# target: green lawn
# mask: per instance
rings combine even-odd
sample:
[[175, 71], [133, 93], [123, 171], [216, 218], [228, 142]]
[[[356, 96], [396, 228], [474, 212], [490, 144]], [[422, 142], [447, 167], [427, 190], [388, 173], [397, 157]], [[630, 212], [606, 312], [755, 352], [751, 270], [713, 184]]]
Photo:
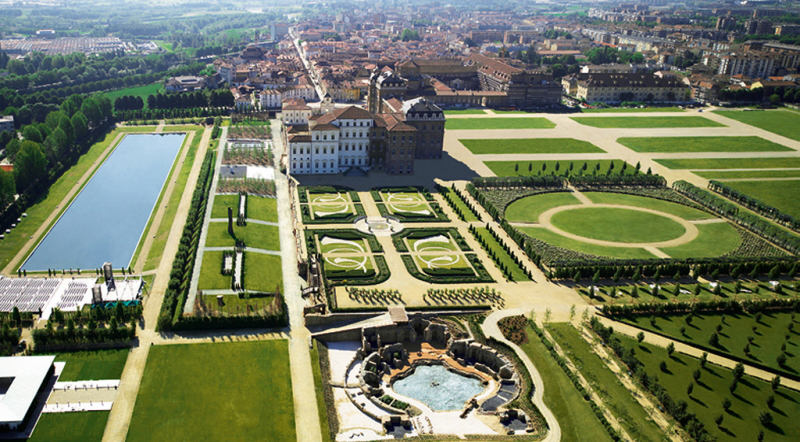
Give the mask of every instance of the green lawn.
[[247, 218], [252, 219], [270, 222], [278, 222], [277, 203], [277, 199], [250, 195], [247, 198]]
[[36, 202], [26, 209], [27, 217], [22, 220], [10, 234], [6, 234], [4, 239], [0, 243], [0, 267], [5, 267], [20, 250], [51, 213], [64, 211], [68, 205], [60, 205], [61, 201], [73, 187], [81, 176], [98, 160], [105, 160], [100, 156], [118, 134], [118, 130], [112, 130], [100, 141], [92, 146], [87, 153], [81, 156], [77, 163], [63, 174]]
[[740, 158], [698, 159], [656, 159], [655, 161], [662, 165], [671, 169], [758, 169], [781, 168], [800, 168], [800, 157], [786, 157], [784, 158]]
[[716, 180], [729, 179], [770, 178], [800, 177], [800, 169], [795, 170], [763, 170], [741, 171], [717, 171], [693, 172], [698, 176], [709, 179], [718, 179]]
[[589, 382], [596, 393], [605, 403], [633, 440], [641, 442], [660, 442], [663, 438], [663, 432], [652, 419], [649, 412], [640, 405], [631, 393], [598, 355], [592, 352], [590, 345], [581, 337], [579, 332], [571, 325], [567, 323], [555, 323], [548, 326], [551, 335], [576, 366], [580, 368], [583, 376]]
[[696, 226], [699, 232], [698, 237], [686, 244], [675, 247], [670, 247], [659, 249], [673, 258], [680, 259], [714, 257], [720, 256], [737, 249], [741, 242], [741, 237], [738, 231], [728, 222], [721, 222], [723, 223], [698, 224]]
[[[234, 225], [234, 233], [237, 238], [244, 241], [247, 247], [276, 251], [280, 250], [279, 232], [278, 227], [253, 223], [248, 223], [247, 226], [242, 226]], [[228, 233], [227, 229], [228, 225], [227, 222], [210, 222], [208, 228], [207, 237], [205, 247], [235, 247], [235, 240]]]
[[171, 196], [167, 204], [167, 208], [160, 224], [157, 229], [156, 236], [152, 244], [144, 266], [144, 271], [153, 270], [157, 268], [161, 260], [168, 236], [176, 215], [181, 198], [185, 190], [194, 158], [196, 157], [200, 142], [202, 138], [203, 130], [199, 129], [196, 132], [187, 152], [186, 159], [182, 166]]
[[[776, 294], [769, 290], [765, 282], [743, 282], [742, 287], [752, 293], [734, 293], [734, 282], [721, 282], [723, 293], [719, 296], [714, 295], [707, 284], [701, 286], [701, 291], [697, 297], [693, 293], [695, 284], [682, 284], [680, 289], [690, 291], [676, 294], [676, 285], [671, 276], [667, 276], [658, 283], [662, 290], [654, 297], [649, 287], [650, 282], [637, 284], [637, 293], [635, 297], [631, 296], [633, 285], [617, 284], [617, 295], [613, 300], [613, 304], [623, 304], [657, 302], [690, 302], [713, 301], [723, 299], [733, 299], [740, 300], [757, 298], [762, 299], [785, 298], [786, 295]], [[604, 303], [611, 301], [607, 293], [601, 293], [599, 298], [595, 298], [593, 302]], [[588, 289], [581, 288], [577, 290], [581, 295], [588, 296]], [[784, 292], [794, 295], [794, 291], [785, 287]], [[602, 281], [599, 287], [605, 287]]]
[[544, 393], [544, 402], [557, 418], [562, 434], [562, 441], [581, 442], [594, 442], [611, 441], [610, 437], [598, 420], [589, 405], [583, 398], [562, 369], [552, 357], [542, 342], [529, 326], [525, 328], [530, 341], [520, 346], [536, 368], [542, 378]]
[[[484, 164], [488, 167], [498, 176], [533, 176], [554, 174], [564, 176], [571, 168], [570, 175], [580, 174], [582, 170], [584, 175], [592, 175], [596, 170], [598, 174], [605, 174], [613, 161], [614, 167], [614, 173], [618, 174], [624, 162], [621, 160], [564, 160], [562, 161], [485, 161]], [[636, 168], [626, 163], [624, 174], [633, 174]]]
[[600, 204], [617, 204], [633, 206], [651, 209], [669, 213], [687, 220], [697, 220], [718, 218], [715, 215], [684, 205], [663, 200], [641, 196], [617, 193], [603, 192], [583, 192], [592, 202]]
[[800, 218], [800, 180], [786, 180], [782, 181], [752, 181], [726, 182], [725, 185], [750, 196], [776, 208], [783, 212], [796, 218]]
[[139, 390], [126, 441], [133, 442], [158, 440], [163, 441], [214, 441], [218, 442], [268, 439], [275, 442], [287, 442], [296, 440], [293, 400], [287, 340], [270, 340], [268, 341], [159, 345], [151, 347]]
[[467, 206], [465, 201], [455, 192], [448, 188], [447, 188], [440, 191], [440, 193], [445, 194], [449, 194], [451, 199], [456, 207], [460, 209], [461, 214], [463, 215], [466, 222], [478, 221], [479, 220], [471, 210]]
[[[736, 356], [746, 361], [751, 361], [765, 365], [776, 371], [789, 373], [796, 376], [800, 370], [800, 360], [796, 357], [787, 357], [786, 367], [781, 367], [775, 360], [781, 352], [781, 346], [786, 342], [786, 353], [796, 355], [800, 341], [800, 332], [788, 330], [788, 324], [794, 323], [793, 327], [799, 326], [792, 320], [790, 312], [769, 312], [762, 315], [758, 323], [754, 315], [746, 313], [728, 315], [712, 314], [694, 314], [689, 325], [686, 321], [688, 315], [671, 315], [657, 318], [653, 326], [649, 317], [632, 317], [623, 321], [641, 328], [674, 337], [675, 339], [705, 347], [711, 348], [717, 352]], [[719, 324], [723, 328], [718, 334], [720, 346], [714, 347], [707, 342]], [[744, 349], [750, 337], [754, 338], [749, 348], [750, 356], [745, 353]], [[790, 337], [788, 341], [784, 338], [788, 333]], [[752, 327], [758, 327], [754, 333]]]
[[534, 238], [539, 239], [555, 246], [595, 255], [624, 259], [652, 259], [657, 257], [643, 248], [609, 247], [585, 243], [586, 242], [571, 239], [562, 236], [545, 228], [535, 227], [516, 227], [522, 232]]
[[223, 252], [217, 251], [208, 251], [203, 253], [203, 259], [198, 284], [198, 290], [226, 290], [231, 288], [232, 282], [232, 276], [226, 276], [221, 273], [222, 268]]
[[510, 222], [523, 222], [532, 223], [537, 222], [540, 214], [552, 208], [567, 205], [580, 204], [580, 201], [571, 192], [553, 192], [525, 197], [517, 200], [508, 205], [505, 211], [505, 218]]
[[609, 108], [587, 109], [581, 109], [581, 113], [643, 113], [666, 112], [674, 112], [681, 113], [686, 111], [677, 107], [664, 107], [660, 108], [656, 107], [649, 107], [647, 108]]
[[211, 214], [211, 218], [222, 218], [227, 219], [227, 208], [230, 206], [233, 212], [234, 221], [238, 213], [238, 205], [239, 195], [234, 195], [226, 194], [224, 195], [215, 195]]
[[496, 118], [488, 117], [486, 118], [472, 118], [450, 119], [446, 121], [445, 129], [450, 130], [458, 130], [505, 129], [550, 129], [555, 128], [556, 124], [545, 118], [538, 117], [524, 118]]
[[324, 393], [323, 381], [321, 372], [319, 346], [323, 344], [316, 340], [313, 340], [313, 347], [310, 349], [312, 369], [314, 378], [317, 407], [321, 429], [322, 442], [331, 442], [330, 429], [328, 421], [328, 417]]
[[59, 377], [59, 382], [90, 380], [120, 379], [129, 353], [128, 349], [84, 351], [65, 353], [60, 353], [56, 355], [56, 361], [61, 361], [66, 362], [64, 369]]
[[581, 124], [598, 128], [674, 128], [697, 127], [724, 127], [724, 125], [700, 116], [682, 116], [678, 117], [571, 117], [571, 119]]
[[754, 136], [736, 136], [732, 137], [672, 137], [650, 138], [620, 138], [616, 141], [637, 152], [756, 152], [795, 151], [791, 148]]
[[486, 244], [486, 248], [494, 253], [498, 258], [499, 262], [506, 266], [510, 273], [513, 281], [529, 281], [530, 279], [523, 269], [515, 262], [509, 254], [497, 241], [489, 232], [485, 227], [480, 227], [475, 229], [474, 233], [477, 237], [481, 237]]
[[281, 257], [274, 255], [270, 255], [254, 252], [246, 252], [244, 263], [244, 288], [249, 291], [275, 292], [276, 288], [283, 292], [283, 287]]
[[453, 244], [448, 236], [444, 235], [443, 241], [433, 241], [430, 239], [438, 235], [432, 235], [432, 237], [415, 239], [406, 239], [409, 250], [413, 252], [420, 251], [434, 252], [445, 251], [459, 251], [458, 247], [454, 244]]
[[486, 115], [486, 112], [482, 109], [475, 109], [469, 108], [471, 109], [461, 109], [445, 110], [444, 113], [446, 115]]
[[563, 231], [587, 238], [625, 243], [644, 243], [665, 241], [677, 238], [684, 234], [686, 230], [681, 224], [671, 219], [651, 213], [619, 208], [609, 208], [588, 206], [556, 213], [551, 219], [552, 224]]
[[112, 105], [116, 98], [128, 95], [131, 96], [138, 96], [142, 98], [144, 103], [144, 109], [148, 109], [147, 98], [150, 95], [154, 95], [161, 91], [163, 93], [163, 85], [160, 83], [146, 85], [133, 87], [102, 93], [112, 101]]
[[588, 142], [569, 138], [538, 138], [536, 139], [495, 139], [491, 140], [481, 139], [460, 139], [459, 141], [474, 154], [478, 155], [485, 154], [532, 154], [555, 153], [605, 153], [605, 151]]
[[90, 412], [48, 413], [42, 414], [31, 437], [27, 442], [101, 442], [110, 413], [110, 411], [92, 411]]
[[[676, 353], [669, 357], [665, 349], [645, 343], [638, 346], [634, 339], [623, 336], [618, 336], [625, 346], [636, 350], [636, 356], [644, 365], [645, 371], [652, 377], [657, 375], [660, 383], [676, 402], [683, 401], [687, 403], [687, 412], [695, 414], [712, 436], [721, 442], [734, 441], [755, 441], [759, 430], [763, 430], [765, 434], [764, 441], [794, 441], [800, 433], [800, 422], [796, 418], [800, 401], [800, 393], [781, 387], [775, 394], [771, 389], [769, 383], [747, 376], [742, 379], [733, 393], [728, 390], [733, 378], [732, 371], [707, 363], [705, 368], [700, 368], [699, 359]], [[765, 428], [759, 423], [758, 416], [763, 411], [769, 411], [765, 401], [770, 395], [774, 395], [775, 399], [774, 409], [770, 411], [775, 420], [770, 427]], [[701, 376], [699, 382], [695, 384], [691, 398], [687, 393], [687, 387], [692, 381], [692, 373], [699, 368]], [[725, 412], [721, 405], [724, 398], [729, 398], [733, 404], [729, 412]], [[723, 414], [722, 429], [718, 428], [714, 422], [714, 417]], [[663, 361], [667, 363], [666, 371], [660, 370], [659, 365]]]
[[713, 111], [722, 116], [747, 124], [796, 140], [800, 141], [800, 114], [790, 111], [775, 110], [777, 111], [755, 111], [751, 112], [735, 111]]
[[415, 260], [420, 269], [426, 270], [431, 269], [471, 269], [471, 267], [467, 261], [465, 255], [452, 254], [442, 253], [443, 254], [425, 255], [414, 255]]
[[[320, 251], [324, 254], [333, 253], [344, 254], [363, 253], [370, 250], [363, 238], [359, 240], [350, 239], [344, 240], [334, 238], [330, 238], [337, 241], [326, 244], [321, 244]], [[326, 237], [322, 236], [319, 240], [321, 241]]]

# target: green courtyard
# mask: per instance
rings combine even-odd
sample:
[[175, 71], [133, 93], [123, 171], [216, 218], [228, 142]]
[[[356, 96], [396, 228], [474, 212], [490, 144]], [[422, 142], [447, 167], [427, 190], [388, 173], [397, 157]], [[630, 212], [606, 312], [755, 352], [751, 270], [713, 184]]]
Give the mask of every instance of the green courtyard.
[[126, 440], [130, 442], [152, 441], [155, 434], [162, 441], [195, 440], [212, 440], [218, 442], [268, 439], [275, 442], [296, 441], [295, 421], [288, 353], [288, 342], [284, 340], [196, 344], [158, 345], [150, 349]]

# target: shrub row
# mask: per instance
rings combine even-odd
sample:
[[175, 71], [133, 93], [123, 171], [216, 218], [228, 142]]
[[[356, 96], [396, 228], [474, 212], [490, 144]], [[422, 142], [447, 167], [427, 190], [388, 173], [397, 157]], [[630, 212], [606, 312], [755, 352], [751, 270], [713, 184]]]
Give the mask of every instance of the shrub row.
[[79, 347], [86, 344], [105, 343], [128, 343], [135, 338], [135, 327], [118, 326], [115, 317], [108, 328], [73, 328], [56, 329], [51, 326], [45, 328], [35, 329], [32, 332], [35, 352], [45, 351], [45, 349], [57, 347], [66, 349]]
[[476, 210], [472, 205], [460, 192], [453, 184], [450, 188], [442, 186], [437, 183], [436, 188], [451, 208], [462, 221], [466, 221], [466, 216], [456, 201], [457, 198], [470, 212], [474, 217], [480, 219], [480, 217]]
[[479, 177], [473, 178], [473, 185], [478, 188], [482, 189], [493, 188], [501, 188], [499, 189], [536, 187], [545, 188], [562, 188], [566, 186], [566, 181], [563, 176], [546, 175], [544, 176], [499, 177]]
[[[361, 276], [347, 272], [342, 274], [341, 278], [334, 273], [329, 272], [325, 268], [325, 261], [320, 257], [318, 261], [321, 267], [321, 273], [325, 279], [325, 285], [337, 286], [354, 284], [359, 285], [372, 285], [379, 284], [388, 280], [391, 274], [387, 263], [384, 256], [378, 255], [373, 255], [375, 262], [376, 268], [370, 276]], [[336, 305], [329, 303], [329, 306]]]
[[599, 175], [595, 176], [589, 175], [577, 176], [571, 176], [568, 178], [569, 184], [577, 188], [584, 189], [592, 189], [598, 187], [636, 186], [647, 187], [664, 187], [667, 183], [666, 179], [659, 175], [638, 174], [634, 175]]
[[214, 151], [208, 151], [202, 165], [184, 228], [179, 247], [174, 260], [167, 289], [156, 326], [157, 331], [169, 330], [181, 318], [184, 304], [188, 295], [191, 276], [194, 265], [208, 199], [208, 194], [213, 177], [214, 157]]
[[680, 315], [689, 312], [694, 314], [701, 313], [718, 313], [735, 314], [747, 312], [751, 314], [768, 310], [789, 311], [800, 312], [800, 304], [797, 300], [780, 298], [762, 300], [719, 300], [692, 302], [652, 303], [645, 303], [618, 305], [603, 305], [602, 314], [611, 318], [625, 317], [650, 316]]
[[708, 183], [708, 188], [712, 191], [718, 193], [755, 212], [795, 231], [800, 231], [800, 219], [797, 219], [792, 216], [782, 212], [780, 210], [746, 194], [740, 192], [718, 181], [712, 180]]
[[772, 242], [794, 254], [800, 254], [800, 238], [785, 231], [756, 215], [740, 211], [739, 207], [718, 196], [685, 181], [676, 181], [673, 185], [674, 189], [683, 194], [715, 213], [725, 217]]
[[356, 214], [350, 213], [332, 214], [317, 218], [312, 218], [311, 214], [312, 206], [310, 205], [302, 205], [301, 210], [302, 222], [305, 224], [351, 224], [359, 217], [366, 216], [365, 210], [361, 204], [354, 204]]
[[[494, 251], [489, 244], [489, 240], [479, 233], [473, 225], [470, 225], [468, 229], [494, 262], [498, 269], [502, 271], [506, 280], [513, 281], [512, 272], [501, 258]], [[521, 261], [516, 255], [512, 253], [510, 248], [487, 223], [486, 229], [494, 240], [504, 251], [508, 258], [512, 260], [517, 267], [531, 279], [533, 278]]]

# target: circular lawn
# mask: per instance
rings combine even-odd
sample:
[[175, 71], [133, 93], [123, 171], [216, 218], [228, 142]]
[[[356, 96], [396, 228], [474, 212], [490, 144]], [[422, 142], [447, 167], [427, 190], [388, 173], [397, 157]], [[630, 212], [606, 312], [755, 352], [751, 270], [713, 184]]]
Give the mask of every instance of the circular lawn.
[[554, 227], [577, 236], [599, 240], [626, 243], [655, 243], [680, 238], [686, 231], [685, 227], [678, 222], [666, 217], [646, 212], [621, 208], [596, 207], [586, 206], [558, 212], [551, 217], [551, 222]]

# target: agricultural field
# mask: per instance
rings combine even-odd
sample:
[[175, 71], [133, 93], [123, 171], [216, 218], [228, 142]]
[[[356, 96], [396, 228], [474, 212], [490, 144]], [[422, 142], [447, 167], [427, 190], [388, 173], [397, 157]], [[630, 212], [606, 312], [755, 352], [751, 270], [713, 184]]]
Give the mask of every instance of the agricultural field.
[[496, 176], [527, 176], [556, 175], [560, 176], [571, 175], [603, 175], [607, 173], [612, 165], [611, 174], [615, 175], [622, 174], [630, 175], [635, 173], [636, 168], [620, 160], [565, 160], [563, 161], [485, 161], [484, 164], [491, 169]]
[[724, 125], [700, 116], [682, 116], [678, 117], [616, 117], [612, 118], [590, 117], [571, 117], [571, 119], [581, 124], [598, 128], [626, 128], [630, 129], [647, 128], [682, 128], [705, 127], [724, 127]]
[[766, 181], [734, 181], [726, 182], [725, 185], [750, 196], [787, 214], [796, 218], [800, 218], [800, 179], [796, 180]]
[[736, 111], [726, 111], [718, 110], [713, 112], [724, 117], [733, 119], [746, 124], [760, 128], [800, 142], [800, 114], [790, 111], [783, 110], [769, 111], [754, 111], [750, 112]]
[[654, 153], [659, 152], [768, 152], [795, 151], [791, 148], [754, 136], [738, 136], [734, 137], [671, 137], [649, 138], [620, 138], [616, 141], [636, 152]]
[[500, 154], [533, 154], [556, 153], [572, 154], [577, 153], [604, 153], [606, 152], [589, 142], [568, 138], [538, 138], [534, 139], [494, 139], [490, 140], [478, 139], [460, 139], [459, 142], [476, 155]]
[[[644, 371], [652, 378], [657, 375], [659, 382], [674, 401], [684, 401], [687, 405], [686, 412], [695, 414], [708, 432], [720, 442], [747, 440], [756, 440], [760, 430], [765, 433], [764, 441], [792, 441], [800, 431], [800, 423], [796, 418], [797, 405], [800, 401], [800, 393], [781, 387], [776, 391], [771, 390], [770, 383], [744, 375], [733, 388], [734, 375], [731, 370], [709, 364], [702, 367], [698, 359], [679, 353], [668, 355], [666, 349], [645, 342], [638, 345], [635, 339], [624, 336], [615, 335], [625, 347], [635, 349], [636, 358], [643, 364]], [[769, 412], [773, 422], [764, 426], [759, 419], [760, 414]], [[727, 411], [722, 407], [726, 398], [731, 403]], [[774, 403], [771, 407], [766, 404], [770, 396], [774, 397]], [[719, 427], [714, 421], [719, 416], [723, 416]], [[691, 394], [687, 393], [690, 383], [693, 387]], [[693, 381], [696, 371], [699, 376], [698, 381]], [[663, 369], [659, 367], [663, 361]]]
[[546, 118], [538, 117], [502, 118], [489, 117], [485, 118], [468, 118], [450, 119], [446, 121], [445, 130], [493, 130], [516, 129], [552, 129], [557, 125]]
[[[684, 314], [664, 316], [625, 318], [623, 322], [705, 349], [712, 352], [735, 357], [748, 363], [757, 363], [783, 375], [800, 376], [800, 360], [795, 356], [800, 339], [800, 333], [793, 328], [798, 327], [795, 315], [789, 312], [769, 312], [752, 314], [745, 312], [737, 314]], [[785, 362], [781, 365], [777, 360], [784, 353]], [[716, 335], [716, 341], [712, 341], [712, 335]]]
[[220, 442], [263, 439], [266, 433], [272, 442], [296, 441], [294, 409], [287, 340], [269, 340], [264, 341], [198, 344], [157, 345], [150, 349], [126, 440], [130, 442], [151, 441], [155, 433], [163, 440], [212, 440]]
[[785, 158], [737, 158], [693, 159], [656, 159], [655, 161], [660, 164], [671, 169], [688, 169], [692, 170], [699, 169], [705, 170], [730, 169], [760, 169], [783, 168], [800, 168], [800, 158], [796, 157], [787, 157]]

